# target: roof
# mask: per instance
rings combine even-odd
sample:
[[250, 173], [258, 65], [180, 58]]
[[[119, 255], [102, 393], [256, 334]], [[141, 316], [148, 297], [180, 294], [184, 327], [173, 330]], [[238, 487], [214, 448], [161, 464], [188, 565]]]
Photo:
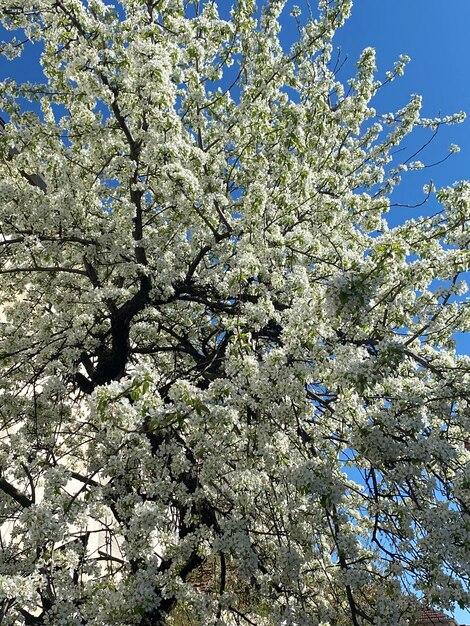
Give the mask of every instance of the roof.
[[447, 615], [440, 611], [429, 608], [424, 610], [423, 610], [417, 621], [417, 626], [458, 626], [456, 621], [451, 617]]

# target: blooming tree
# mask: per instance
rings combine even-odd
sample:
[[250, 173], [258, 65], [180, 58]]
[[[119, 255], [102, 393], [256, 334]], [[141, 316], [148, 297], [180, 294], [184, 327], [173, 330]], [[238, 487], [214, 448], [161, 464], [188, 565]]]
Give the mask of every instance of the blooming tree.
[[14, 37], [2, 47], [4, 56], [17, 56], [30, 41], [42, 41], [42, 84], [1, 82], [0, 105], [5, 120], [0, 137], [0, 289], [3, 308], [0, 329], [0, 540], [0, 623], [7, 625], [313, 625], [405, 624], [418, 599], [446, 606], [470, 604], [470, 545], [469, 358], [455, 354], [452, 334], [470, 326], [461, 276], [469, 266], [470, 184], [460, 183], [436, 193], [440, 205], [433, 215], [388, 227], [389, 196], [403, 171], [420, 163], [396, 163], [391, 156], [415, 126], [436, 127], [461, 118], [421, 119], [418, 96], [398, 112], [378, 115], [370, 103], [379, 88], [403, 72], [404, 56], [382, 82], [377, 81], [373, 49], [365, 49], [346, 90], [336, 77], [332, 36], [349, 14], [351, 0], [321, 0], [318, 15], [307, 20], [294, 8], [299, 40], [286, 52], [279, 39], [282, 1], [238, 0], [223, 18], [222, 3], [184, 0], [121, 0], [115, 7], [98, 0], [0, 0], [0, 16]]

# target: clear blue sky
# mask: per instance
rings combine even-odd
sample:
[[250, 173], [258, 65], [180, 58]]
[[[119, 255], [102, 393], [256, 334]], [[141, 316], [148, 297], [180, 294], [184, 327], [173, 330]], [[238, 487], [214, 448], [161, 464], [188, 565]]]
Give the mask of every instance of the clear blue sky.
[[[339, 34], [336, 41], [348, 59], [339, 77], [346, 79], [354, 72], [354, 64], [364, 46], [376, 47], [379, 76], [383, 76], [403, 52], [411, 57], [405, 76], [383, 90], [375, 105], [379, 112], [386, 112], [401, 108], [415, 92], [423, 96], [424, 116], [448, 115], [461, 110], [467, 111], [469, 118], [464, 124], [441, 129], [436, 139], [421, 160], [430, 163], [444, 157], [451, 142], [460, 145], [462, 151], [434, 169], [426, 171], [425, 177], [432, 178], [437, 186], [447, 186], [460, 179], [470, 178], [470, 33], [470, 0], [355, 0], [352, 16]], [[11, 64], [0, 58], [0, 80], [13, 75], [20, 80], [33, 80], [38, 76], [34, 61], [36, 55], [32, 49], [22, 61]], [[413, 203], [422, 199], [423, 173], [410, 173], [398, 192], [398, 198], [404, 202]], [[460, 352], [470, 353], [470, 338], [459, 335], [457, 347]], [[470, 624], [470, 613], [456, 610], [455, 616], [459, 623]], [[293, 22], [288, 19], [282, 35], [288, 40], [293, 36], [288, 24]], [[306, 0], [289, 1], [289, 5], [298, 4], [303, 10]], [[416, 217], [423, 209], [409, 211], [409, 217]], [[222, 0], [222, 4], [229, 5], [228, 0]], [[397, 219], [404, 216], [397, 212]]]
[[[448, 115], [461, 110], [467, 111], [468, 119], [462, 124], [442, 129], [426, 154], [425, 161], [432, 162], [444, 156], [450, 143], [457, 143], [461, 148], [461, 152], [454, 155], [443, 164], [426, 172], [438, 186], [447, 186], [460, 179], [470, 178], [470, 0], [355, 0], [351, 18], [341, 31], [338, 41], [352, 65], [363, 47], [371, 46], [376, 49], [379, 74], [389, 70], [400, 54], [404, 53], [412, 58], [404, 76], [387, 87], [378, 99], [376, 107], [378, 111], [402, 107], [413, 93], [423, 95], [423, 110], [425, 116]], [[411, 173], [399, 192], [401, 198], [411, 203], [419, 199], [423, 180]], [[454, 616], [460, 624], [470, 624], [470, 611], [455, 610]], [[470, 353], [470, 339], [459, 335], [457, 347], [460, 352]]]
[[[454, 142], [461, 147], [461, 152], [453, 155], [443, 164], [421, 172], [413, 172], [405, 176], [395, 195], [395, 200], [408, 204], [418, 203], [423, 197], [422, 185], [432, 179], [437, 187], [449, 186], [459, 179], [470, 179], [470, 0], [383, 0], [354, 0], [351, 17], [339, 33], [336, 42], [347, 59], [341, 77], [347, 78], [353, 73], [354, 64], [364, 47], [373, 46], [377, 53], [378, 76], [382, 78], [401, 54], [407, 54], [411, 59], [404, 76], [382, 90], [374, 104], [379, 113], [396, 110], [404, 106], [413, 93], [423, 96], [423, 113], [425, 117], [444, 116], [463, 110], [469, 118], [462, 124], [441, 128], [436, 138], [425, 152], [418, 157], [426, 163], [432, 163], [440, 160], [447, 155], [449, 145]], [[418, 217], [426, 208], [419, 208], [414, 210], [394, 209], [390, 214], [390, 221], [396, 223], [407, 217]], [[458, 352], [470, 354], [470, 337], [459, 333], [456, 337]], [[420, 135], [408, 142], [410, 146], [419, 146], [422, 141]], [[470, 274], [466, 275], [470, 287]], [[470, 612], [466, 618], [470, 625]], [[302, 6], [303, 0], [297, 3]]]
[[[351, 73], [355, 60], [364, 47], [371, 46], [376, 49], [379, 75], [383, 75], [403, 52], [412, 58], [404, 76], [385, 89], [376, 103], [377, 111], [382, 112], [402, 107], [413, 93], [423, 95], [423, 112], [425, 116], [448, 115], [461, 110], [467, 112], [468, 118], [463, 124], [442, 129], [422, 160], [429, 162], [442, 158], [447, 152], [448, 145], [455, 143], [461, 147], [461, 152], [454, 155], [443, 164], [426, 172], [427, 176], [432, 178], [437, 186], [447, 186], [461, 179], [470, 178], [470, 0], [354, 0], [352, 16], [339, 34], [337, 42], [348, 57], [348, 62], [344, 72], [345, 78]], [[423, 181], [412, 172], [398, 193], [402, 200], [412, 203], [420, 198]], [[457, 338], [457, 348], [459, 352], [470, 353], [470, 338], [462, 335]], [[454, 616], [459, 624], [470, 624], [470, 611], [455, 609]], [[410, 217], [417, 215], [423, 209], [416, 209]], [[302, 6], [302, 2], [297, 0], [297, 5]]]
[[[382, 91], [375, 107], [380, 111], [402, 107], [413, 93], [423, 95], [423, 114], [427, 117], [452, 114], [463, 109], [469, 117], [463, 124], [441, 128], [436, 139], [425, 153], [423, 160], [430, 164], [446, 155], [449, 144], [456, 143], [461, 147], [461, 152], [452, 156], [445, 163], [424, 172], [409, 173], [397, 193], [398, 200], [411, 204], [420, 200], [422, 186], [430, 177], [439, 187], [449, 185], [460, 179], [470, 178], [470, 0], [378, 0], [355, 0], [351, 18], [342, 30], [337, 41], [352, 63], [365, 45], [376, 48], [379, 75], [390, 68], [401, 53], [407, 54], [411, 59], [404, 76]], [[458, 352], [470, 354], [470, 338], [459, 333], [456, 337]], [[411, 218], [421, 214], [423, 208], [406, 211]], [[406, 212], [396, 210], [398, 216], [404, 216]], [[470, 625], [470, 612], [466, 618]]]

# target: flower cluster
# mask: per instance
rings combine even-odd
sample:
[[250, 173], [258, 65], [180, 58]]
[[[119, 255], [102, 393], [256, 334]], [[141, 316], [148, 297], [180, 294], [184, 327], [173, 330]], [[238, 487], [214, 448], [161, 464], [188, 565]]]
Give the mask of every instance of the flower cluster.
[[[280, 26], [285, 1], [237, 0], [228, 14], [222, 2], [120, 0], [116, 6], [100, 0], [1, 0], [3, 27], [41, 42], [42, 84], [0, 83], [0, 107], [6, 123], [0, 127], [0, 395], [0, 608], [2, 624], [115, 626], [179, 624], [285, 626], [406, 625], [407, 611], [421, 601], [470, 606], [470, 427], [469, 410], [470, 358], [456, 354], [453, 334], [470, 330], [465, 275], [469, 268], [470, 182], [425, 192], [442, 203], [436, 214], [389, 227], [390, 194], [408, 171], [425, 168], [425, 161], [391, 162], [413, 129], [463, 121], [460, 114], [440, 119], [421, 119], [421, 99], [416, 96], [398, 112], [379, 115], [372, 103], [381, 86], [401, 75], [409, 58], [403, 56], [380, 82], [373, 48], [361, 53], [354, 77], [344, 86], [335, 74], [334, 34], [351, 12], [351, 0], [320, 0], [317, 14], [307, 19], [297, 6], [291, 10], [300, 35], [290, 51], [283, 49]], [[0, 50], [6, 58], [21, 53], [14, 40]]]

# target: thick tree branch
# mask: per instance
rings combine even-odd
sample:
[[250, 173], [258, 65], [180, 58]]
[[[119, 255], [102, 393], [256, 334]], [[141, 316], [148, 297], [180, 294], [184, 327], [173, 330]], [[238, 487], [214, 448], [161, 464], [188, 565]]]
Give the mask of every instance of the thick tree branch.
[[0, 488], [4, 493], [12, 498], [19, 504], [24, 508], [28, 508], [34, 504], [32, 500], [23, 494], [13, 485], [3, 478], [0, 477]]

